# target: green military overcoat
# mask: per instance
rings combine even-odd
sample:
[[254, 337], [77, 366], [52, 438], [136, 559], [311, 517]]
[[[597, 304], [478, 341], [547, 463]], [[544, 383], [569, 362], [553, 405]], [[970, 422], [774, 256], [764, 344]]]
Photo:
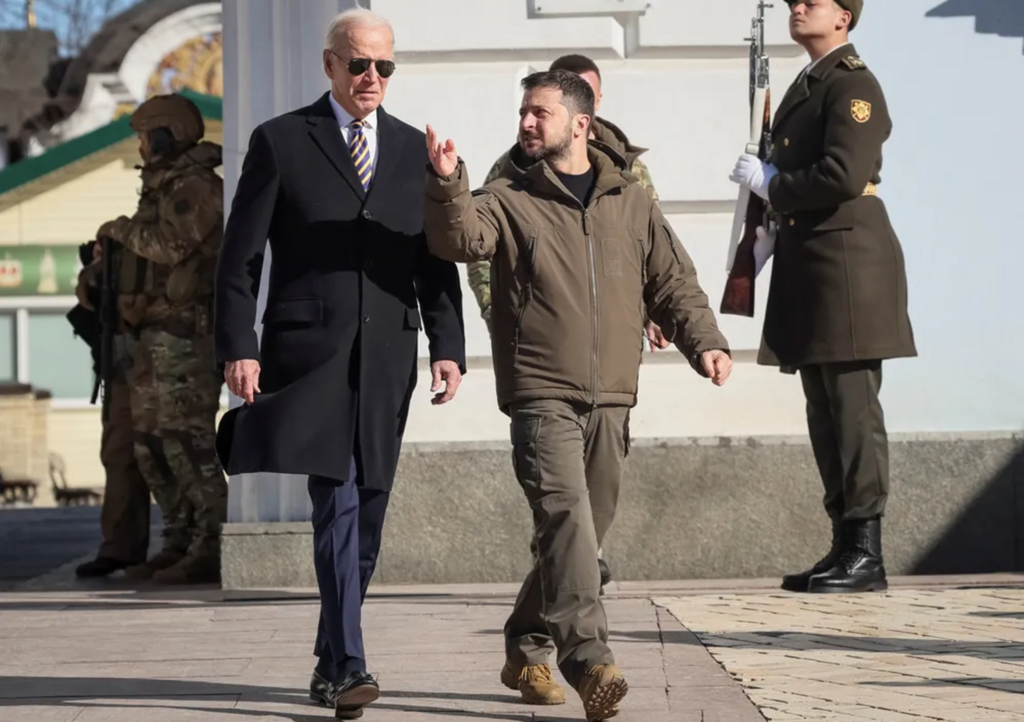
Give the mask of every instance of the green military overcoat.
[[778, 229], [759, 363], [791, 369], [811, 364], [917, 356], [908, 309], [908, 294], [903, 251], [878, 191], [883, 147], [892, 127], [881, 86], [850, 43], [826, 56], [792, 85], [778, 107], [773, 123], [770, 162], [780, 171], [769, 183], [769, 204]]

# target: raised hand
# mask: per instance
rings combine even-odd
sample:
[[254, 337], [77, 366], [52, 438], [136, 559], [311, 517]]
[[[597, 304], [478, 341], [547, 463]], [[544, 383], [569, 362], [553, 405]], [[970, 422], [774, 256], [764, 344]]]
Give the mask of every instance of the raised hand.
[[443, 144], [438, 140], [438, 136], [431, 126], [427, 124], [426, 135], [426, 143], [431, 163], [435, 171], [439, 176], [446, 177], [454, 173], [458, 166], [458, 155], [453, 142], [450, 138]]

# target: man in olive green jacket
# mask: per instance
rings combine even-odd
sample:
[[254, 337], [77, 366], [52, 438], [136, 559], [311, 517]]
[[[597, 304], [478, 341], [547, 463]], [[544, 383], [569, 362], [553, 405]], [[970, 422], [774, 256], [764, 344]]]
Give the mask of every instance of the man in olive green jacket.
[[[597, 115], [603, 97], [601, 72], [596, 63], [589, 57], [579, 54], [562, 55], [551, 63], [549, 70], [566, 70], [576, 73], [589, 83], [595, 95], [594, 115], [590, 124], [589, 138], [600, 142], [610, 147], [626, 160], [627, 167], [656, 202], [660, 199], [651, 178], [650, 170], [641, 158], [648, 149], [632, 144], [624, 131], [610, 121]], [[467, 279], [480, 308], [482, 317], [491, 333], [491, 315], [490, 260], [486, 259], [467, 263]], [[657, 324], [648, 319], [644, 329], [651, 351], [668, 348], [670, 344], [665, 338]], [[500, 178], [507, 168], [515, 168], [509, 164], [510, 151], [506, 151], [495, 161], [484, 181], [484, 186]], [[601, 575], [602, 589], [612, 578], [611, 571], [599, 548], [598, 562]]]
[[533, 512], [537, 555], [505, 627], [506, 663], [501, 679], [532, 704], [564, 703], [564, 692], [554, 681], [546, 659], [555, 648], [559, 669], [581, 697], [588, 721], [613, 716], [628, 687], [607, 643], [607, 621], [599, 593], [598, 549], [614, 518], [623, 465], [629, 447], [628, 412], [636, 403], [641, 346], [637, 341], [648, 313], [701, 375], [723, 385], [732, 369], [728, 349], [690, 259], [650, 195], [628, 171], [626, 161], [609, 146], [588, 138], [594, 105], [593, 89], [575, 73], [556, 69], [525, 78], [519, 137], [502, 177], [472, 194], [465, 167], [450, 140], [442, 145], [430, 126], [426, 138], [433, 170], [426, 179], [425, 222], [428, 247], [438, 258], [465, 263], [489, 257], [493, 264], [492, 346], [499, 408], [511, 417], [514, 471]]

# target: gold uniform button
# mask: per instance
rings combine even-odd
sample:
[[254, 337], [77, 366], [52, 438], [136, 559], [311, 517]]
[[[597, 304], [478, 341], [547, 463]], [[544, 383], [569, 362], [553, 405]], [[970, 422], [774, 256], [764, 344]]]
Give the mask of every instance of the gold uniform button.
[[783, 140], [785, 146], [789, 146], [790, 142], [788, 138], [785, 138], [784, 141]]
[[789, 224], [790, 226], [794, 226], [795, 224], [795, 219], [791, 218], [790, 220], [789, 218]]

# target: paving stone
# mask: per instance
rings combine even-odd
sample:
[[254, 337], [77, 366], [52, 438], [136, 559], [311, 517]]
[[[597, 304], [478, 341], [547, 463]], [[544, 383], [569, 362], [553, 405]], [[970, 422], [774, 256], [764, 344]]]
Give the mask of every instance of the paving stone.
[[[330, 711], [311, 704], [307, 698], [319, 603], [311, 599], [289, 603], [223, 603], [199, 594], [191, 601], [127, 595], [89, 591], [0, 595], [0, 629], [20, 630], [0, 642], [0, 720], [43, 722], [238, 722], [253, 720], [304, 722], [332, 719]], [[364, 610], [364, 635], [370, 668], [382, 685], [382, 697], [364, 717], [379, 722], [486, 720], [522, 721], [583, 719], [582, 706], [576, 691], [567, 688], [567, 704], [548, 708], [529, 707], [498, 681], [504, 659], [502, 627], [514, 600], [506, 597], [477, 605], [473, 599], [407, 596], [400, 599], [369, 599]], [[618, 719], [624, 722], [764, 722], [764, 716], [692, 633], [648, 598], [609, 599], [606, 603], [614, 651], [631, 687]], [[122, 612], [131, 632], [123, 635], [113, 622]]]
[[82, 712], [84, 708], [70, 704], [54, 706], [32, 700], [21, 700], [16, 706], [0, 703], [0, 721], [5, 722], [73, 722]]
[[1020, 621], [1024, 607], [1024, 588], [1009, 584], [1003, 588], [893, 589], [886, 594], [817, 596], [813, 595], [740, 594], [655, 598], [704, 644], [725, 670], [739, 682], [768, 719], [848, 719], [885, 721], [936, 720], [955, 722], [966, 720], [1024, 719], [1024, 649], [1018, 640], [1024, 635]]

